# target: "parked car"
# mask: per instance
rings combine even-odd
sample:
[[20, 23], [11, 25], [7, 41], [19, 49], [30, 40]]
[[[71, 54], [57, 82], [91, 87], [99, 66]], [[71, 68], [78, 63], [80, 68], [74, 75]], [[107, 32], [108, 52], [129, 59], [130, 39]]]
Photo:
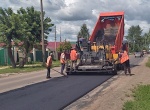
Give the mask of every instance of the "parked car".
[[142, 53], [147, 54], [147, 51], [145, 50], [142, 51], [144, 52]]
[[143, 55], [143, 52], [135, 52], [134, 54], [135, 58], [138, 57], [143, 57], [144, 53]]

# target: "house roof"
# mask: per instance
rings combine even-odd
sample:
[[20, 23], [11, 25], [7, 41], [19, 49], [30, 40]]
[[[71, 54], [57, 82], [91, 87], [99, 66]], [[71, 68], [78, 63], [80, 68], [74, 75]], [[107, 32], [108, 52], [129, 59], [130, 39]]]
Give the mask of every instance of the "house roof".
[[60, 44], [60, 42], [56, 42], [57, 43], [55, 44], [56, 43], [54, 42], [48, 42], [46, 48], [51, 50], [55, 50], [55, 46], [56, 45], [56, 49]]
[[[55, 42], [48, 42], [46, 48], [51, 50], [55, 50]], [[56, 48], [58, 48], [61, 43], [62, 42], [56, 42]], [[72, 47], [73, 47], [77, 44], [75, 42], [70, 42]]]
[[[55, 42], [47, 42], [47, 46], [45, 43], [47, 49], [54, 50], [55, 50]], [[73, 47], [77, 44], [75, 42], [70, 42], [72, 47]], [[4, 43], [0, 43], [0, 47], [3, 47], [7, 45]], [[60, 42], [56, 42], [56, 48], [58, 48], [60, 44]], [[21, 42], [17, 45], [23, 45], [23, 43]], [[12, 45], [14, 45], [14, 42], [12, 42]], [[41, 43], [40, 43], [41, 45], [43, 44]]]

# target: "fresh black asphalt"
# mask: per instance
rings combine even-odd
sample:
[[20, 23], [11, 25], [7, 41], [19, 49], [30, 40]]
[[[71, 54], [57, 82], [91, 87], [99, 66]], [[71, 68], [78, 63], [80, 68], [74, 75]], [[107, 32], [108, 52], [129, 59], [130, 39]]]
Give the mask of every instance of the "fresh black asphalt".
[[0, 110], [58, 110], [63, 108], [72, 102], [76, 100], [102, 83], [111, 77], [113, 76], [111, 75], [72, 75], [67, 78], [66, 77], [62, 77], [54, 78], [44, 82], [28, 86], [18, 89], [7, 92], [0, 94]]

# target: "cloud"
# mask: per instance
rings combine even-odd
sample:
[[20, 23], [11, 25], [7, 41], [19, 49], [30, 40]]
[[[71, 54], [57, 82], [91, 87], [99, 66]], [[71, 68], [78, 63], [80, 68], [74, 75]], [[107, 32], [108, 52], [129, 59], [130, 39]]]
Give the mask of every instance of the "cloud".
[[[150, 23], [149, 25], [147, 21], [133, 20], [131, 21], [127, 21], [126, 24], [128, 26], [126, 26], [128, 30], [132, 25], [140, 25], [140, 26], [143, 31], [143, 33], [141, 34], [143, 34], [149, 31]], [[127, 30], [126, 31], [127, 33]]]
[[[91, 34], [97, 21], [98, 17], [101, 12], [105, 12], [124, 11], [125, 13], [125, 35], [127, 35], [128, 31], [129, 28], [133, 25], [139, 25], [143, 29], [143, 33], [148, 32], [150, 25], [149, 12], [150, 14], [150, 5], [149, 7], [150, 1], [148, 0], [99, 0], [43, 0], [43, 5], [45, 13], [46, 11], [46, 16], [51, 18], [53, 23], [56, 25], [57, 29], [57, 36], [59, 39], [59, 31], [61, 26], [61, 31], [62, 39], [74, 40], [75, 41], [78, 33], [83, 23], [85, 23], [90, 33]], [[25, 8], [28, 7], [34, 6], [36, 10], [40, 10], [40, 0], [4, 0], [2, 1], [1, 2], [0, 7], [6, 8], [10, 7], [15, 11], [21, 7]], [[51, 32], [49, 36], [49, 40], [53, 41], [54, 39], [54, 32], [55, 31]]]
[[66, 5], [63, 0], [43, 0], [43, 5], [45, 10], [49, 10], [49, 12], [53, 12], [54, 11], [62, 9], [61, 8], [66, 6]]

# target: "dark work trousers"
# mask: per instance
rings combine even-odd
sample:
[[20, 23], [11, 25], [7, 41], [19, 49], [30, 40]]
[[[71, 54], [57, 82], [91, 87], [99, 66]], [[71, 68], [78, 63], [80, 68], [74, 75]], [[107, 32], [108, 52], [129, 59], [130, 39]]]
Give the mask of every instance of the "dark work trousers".
[[61, 73], [63, 73], [65, 67], [65, 63], [61, 63]]
[[80, 60], [82, 56], [83, 55], [83, 51], [80, 51]]
[[130, 62], [129, 60], [128, 60], [124, 62], [123, 65], [125, 74], [127, 74], [127, 70], [130, 75], [131, 75]]
[[51, 77], [50, 76], [50, 67], [47, 67], [47, 78]]

